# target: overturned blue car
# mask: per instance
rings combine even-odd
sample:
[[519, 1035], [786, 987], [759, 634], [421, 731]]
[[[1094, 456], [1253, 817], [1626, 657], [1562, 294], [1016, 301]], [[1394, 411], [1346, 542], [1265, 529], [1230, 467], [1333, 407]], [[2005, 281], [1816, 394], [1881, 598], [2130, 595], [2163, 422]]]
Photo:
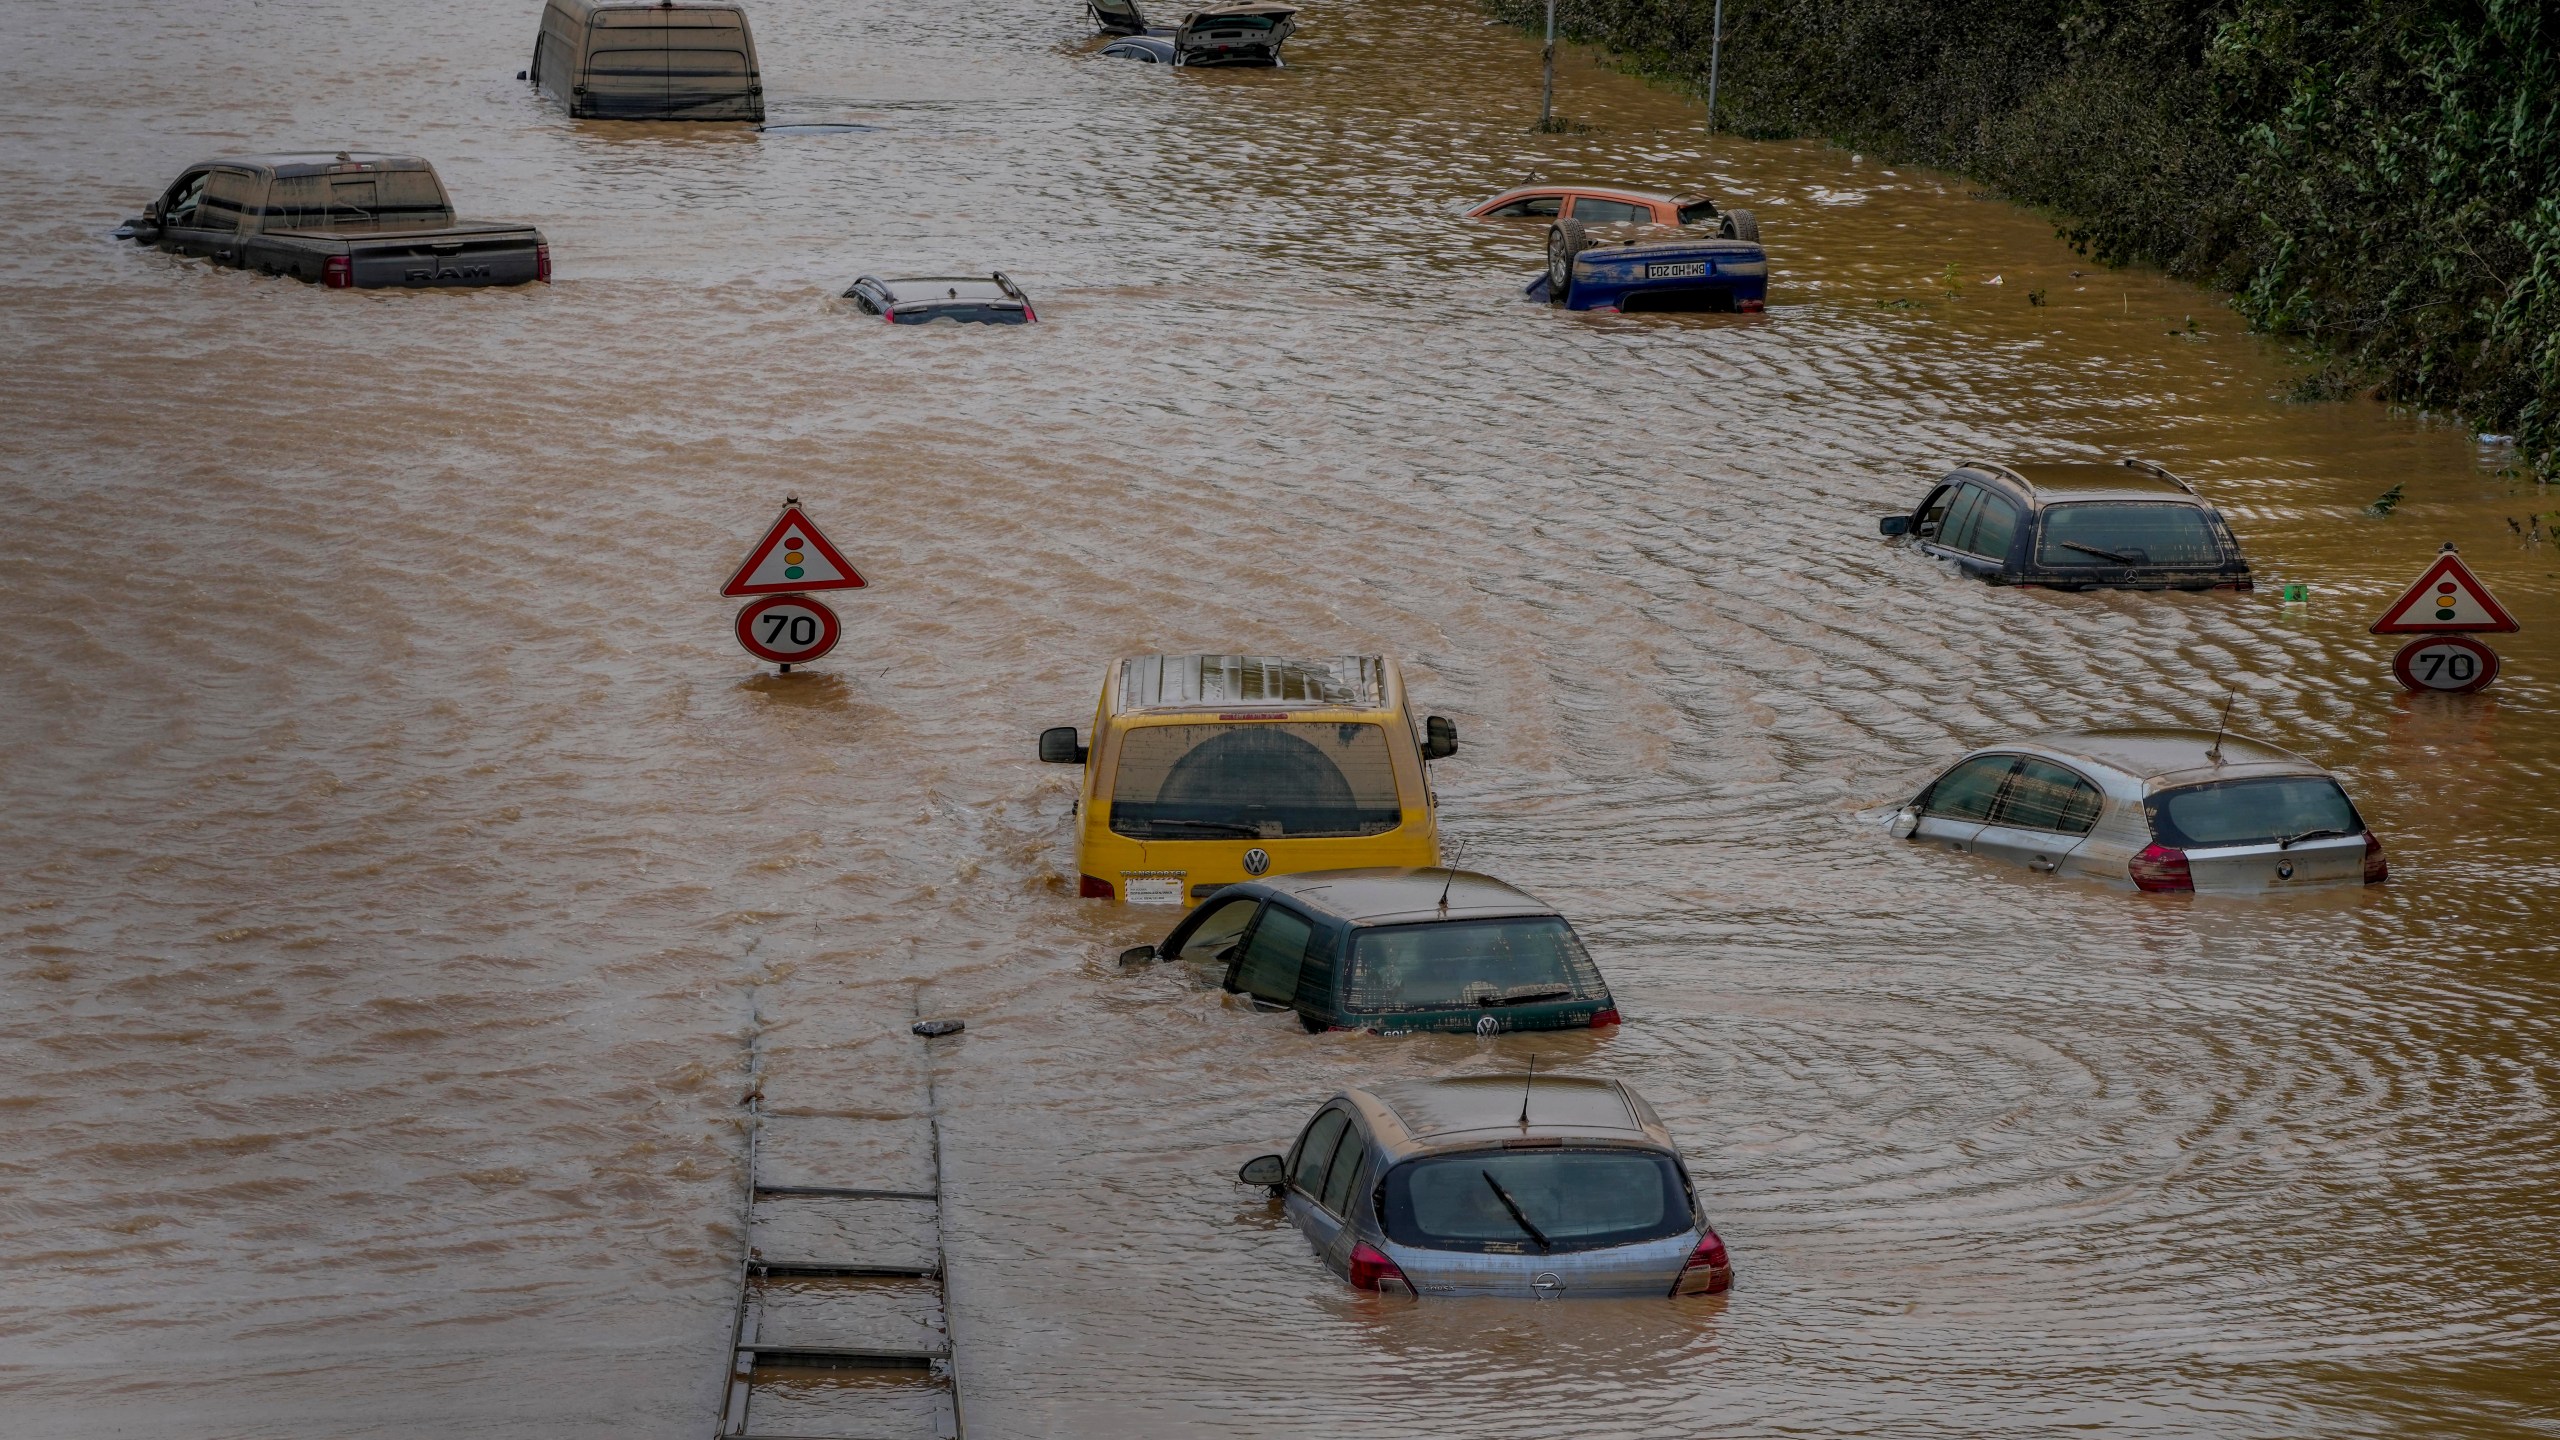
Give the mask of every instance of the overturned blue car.
[[1525, 288], [1526, 297], [1573, 309], [1632, 313], [1758, 313], [1765, 309], [1768, 269], [1756, 226], [1746, 212], [1727, 212], [1712, 225], [1675, 226], [1635, 223], [1589, 225], [1568, 216], [1550, 227], [1547, 239], [1548, 268]]

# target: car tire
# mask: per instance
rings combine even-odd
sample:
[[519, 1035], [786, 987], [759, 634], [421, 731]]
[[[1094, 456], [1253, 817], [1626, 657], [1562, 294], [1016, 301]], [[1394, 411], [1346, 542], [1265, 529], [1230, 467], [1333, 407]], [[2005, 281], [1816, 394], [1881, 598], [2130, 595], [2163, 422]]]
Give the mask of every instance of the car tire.
[[1586, 229], [1580, 221], [1565, 217], [1551, 226], [1547, 240], [1549, 295], [1550, 304], [1565, 305], [1570, 299], [1574, 258], [1591, 246]]
[[1755, 217], [1748, 210], [1734, 210], [1725, 212], [1722, 227], [1725, 237], [1749, 243], [1759, 243], [1760, 235]]

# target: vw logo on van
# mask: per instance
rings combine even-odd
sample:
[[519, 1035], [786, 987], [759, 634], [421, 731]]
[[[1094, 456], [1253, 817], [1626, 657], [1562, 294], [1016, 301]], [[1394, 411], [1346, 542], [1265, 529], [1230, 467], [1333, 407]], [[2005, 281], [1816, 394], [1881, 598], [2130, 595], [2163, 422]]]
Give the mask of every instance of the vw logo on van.
[[1258, 847], [1247, 850], [1242, 858], [1243, 868], [1249, 876], [1261, 876], [1269, 869], [1270, 858], [1265, 850]]
[[1481, 1017], [1475, 1024], [1475, 1032], [1480, 1036], [1490, 1037], [1500, 1032], [1501, 1023], [1498, 1017], [1489, 1014]]

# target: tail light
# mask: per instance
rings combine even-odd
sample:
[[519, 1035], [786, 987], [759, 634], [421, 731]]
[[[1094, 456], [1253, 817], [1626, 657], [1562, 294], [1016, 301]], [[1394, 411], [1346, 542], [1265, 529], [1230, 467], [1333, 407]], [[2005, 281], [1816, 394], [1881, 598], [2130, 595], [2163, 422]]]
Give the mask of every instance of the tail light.
[[2368, 829], [2364, 835], [2363, 879], [2364, 884], [2382, 883], [2388, 879], [2388, 867], [2382, 844], [2377, 835]]
[[1707, 1294], [1723, 1293], [1730, 1288], [1733, 1276], [1727, 1249], [1719, 1236], [1710, 1227], [1691, 1252], [1672, 1290], [1672, 1295]]
[[1116, 899], [1116, 891], [1111, 882], [1091, 875], [1080, 875], [1079, 884], [1079, 898]]
[[1612, 1005], [1596, 1011], [1592, 1016], [1590, 1023], [1594, 1028], [1605, 1026], [1614, 1026], [1622, 1023], [1620, 1011]]
[[1355, 1288], [1389, 1294], [1415, 1295], [1416, 1291], [1409, 1280], [1393, 1260], [1365, 1243], [1355, 1244], [1348, 1263], [1350, 1282]]
[[552, 266], [551, 255], [547, 243], [540, 243], [535, 246], [536, 275], [535, 279], [541, 283], [550, 283], [552, 279]]
[[1026, 322], [1037, 323], [1038, 316], [1029, 302], [1024, 302], [1023, 309]]
[[345, 255], [335, 255], [324, 258], [322, 281], [326, 288], [353, 288], [352, 257]]
[[2193, 892], [2194, 884], [2188, 857], [2183, 850], [2154, 843], [2135, 855], [2128, 864], [2131, 877], [2140, 889], [2147, 892]]
[[1741, 313], [1765, 313], [1765, 300], [1753, 299], [1746, 299], [1737, 302], [1737, 310]]

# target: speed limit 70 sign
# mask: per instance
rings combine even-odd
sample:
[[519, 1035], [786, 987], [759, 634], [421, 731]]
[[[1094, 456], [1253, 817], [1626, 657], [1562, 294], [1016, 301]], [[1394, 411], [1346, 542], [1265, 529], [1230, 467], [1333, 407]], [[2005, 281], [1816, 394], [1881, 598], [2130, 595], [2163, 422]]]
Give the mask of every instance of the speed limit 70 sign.
[[735, 625], [736, 638], [748, 652], [763, 659], [786, 665], [818, 659], [833, 649], [841, 635], [838, 617], [829, 607], [806, 595], [787, 594], [757, 598], [738, 610]]
[[2408, 690], [2466, 694], [2483, 688], [2498, 676], [2499, 660], [2492, 648], [2464, 634], [2425, 636], [2406, 644], [2393, 659], [2394, 674]]

